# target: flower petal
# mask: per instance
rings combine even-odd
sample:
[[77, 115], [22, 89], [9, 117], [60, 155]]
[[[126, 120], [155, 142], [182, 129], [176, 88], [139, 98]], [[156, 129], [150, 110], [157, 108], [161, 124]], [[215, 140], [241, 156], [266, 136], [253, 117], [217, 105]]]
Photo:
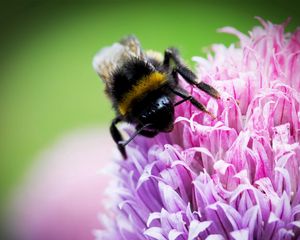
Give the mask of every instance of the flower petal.
[[196, 238], [199, 234], [207, 229], [212, 223], [211, 221], [207, 221], [201, 222], [197, 220], [193, 220], [190, 224], [189, 229], [188, 240], [192, 240]]

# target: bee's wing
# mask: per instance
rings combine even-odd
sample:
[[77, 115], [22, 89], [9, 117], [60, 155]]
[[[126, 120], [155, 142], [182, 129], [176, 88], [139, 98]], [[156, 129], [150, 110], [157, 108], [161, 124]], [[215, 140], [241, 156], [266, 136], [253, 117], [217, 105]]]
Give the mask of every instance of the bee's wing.
[[113, 72], [119, 67], [128, 59], [134, 57], [141, 58], [139, 59], [144, 59], [142, 50], [141, 49], [140, 44], [137, 38], [131, 35], [122, 39], [121, 39], [119, 43], [115, 43], [108, 47], [101, 49], [95, 56], [93, 60], [93, 67], [100, 77], [105, 83], [107, 88], [111, 88], [111, 77]]
[[93, 67], [103, 81], [107, 84], [109, 84], [111, 75], [118, 66], [127, 58], [129, 54], [125, 47], [119, 43], [116, 43], [111, 46], [103, 48], [94, 56], [93, 61]]
[[144, 59], [145, 57], [141, 47], [141, 45], [138, 39], [133, 35], [128, 35], [120, 40], [120, 44], [122, 44], [124, 46], [128, 47], [129, 51], [133, 53], [136, 56], [141, 59]]

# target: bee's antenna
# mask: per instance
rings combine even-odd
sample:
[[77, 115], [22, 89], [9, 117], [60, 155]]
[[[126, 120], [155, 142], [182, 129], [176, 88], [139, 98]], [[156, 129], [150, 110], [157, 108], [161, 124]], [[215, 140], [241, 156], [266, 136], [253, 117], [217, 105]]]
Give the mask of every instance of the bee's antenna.
[[128, 140], [124, 141], [120, 141], [119, 140], [118, 145], [122, 145], [124, 147], [129, 143], [143, 130], [148, 127], [152, 125], [153, 124], [149, 123], [144, 125], [136, 131]]

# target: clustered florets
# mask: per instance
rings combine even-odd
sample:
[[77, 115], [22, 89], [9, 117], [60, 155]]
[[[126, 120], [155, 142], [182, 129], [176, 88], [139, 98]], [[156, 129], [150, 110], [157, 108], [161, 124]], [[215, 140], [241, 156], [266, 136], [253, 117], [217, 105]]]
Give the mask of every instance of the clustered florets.
[[295, 239], [300, 236], [300, 145], [300, 28], [290, 35], [284, 33], [286, 23], [278, 26], [260, 19], [263, 27], [255, 27], [248, 37], [232, 28], [223, 28], [222, 32], [233, 33], [240, 38], [240, 46], [212, 45], [213, 54], [205, 58], [195, 57], [199, 79], [217, 88], [222, 95], [220, 100], [212, 99], [196, 88], [182, 82], [183, 86], [215, 115], [216, 119], [196, 109], [188, 102], [177, 107], [176, 112], [177, 119], [174, 131], [169, 134], [161, 134], [152, 139], [138, 137], [128, 147], [128, 161], [118, 160], [115, 175], [117, 179], [113, 198], [115, 202], [110, 208], [110, 216], [101, 217], [107, 229], [95, 232], [98, 239], [177, 239]]

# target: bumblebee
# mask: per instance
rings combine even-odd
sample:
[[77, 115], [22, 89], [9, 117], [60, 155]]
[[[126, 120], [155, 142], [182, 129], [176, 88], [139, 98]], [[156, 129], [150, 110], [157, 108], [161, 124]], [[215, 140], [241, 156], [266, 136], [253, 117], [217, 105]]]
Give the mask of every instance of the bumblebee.
[[[102, 49], [97, 53], [93, 60], [93, 66], [96, 71], [105, 84], [105, 91], [112, 103], [116, 116], [112, 121], [110, 128], [110, 132], [112, 137], [123, 157], [127, 158], [125, 146], [138, 135], [140, 135], [151, 138], [162, 132], [168, 132], [172, 131], [174, 124], [174, 108], [183, 102], [188, 101], [198, 109], [209, 114], [204, 105], [199, 102], [179, 85], [178, 75], [182, 76], [184, 80], [200, 89], [216, 99], [220, 97], [218, 91], [211, 86], [203, 82], [198, 82], [196, 76], [183, 62], [176, 48], [169, 48], [165, 50], [164, 55], [153, 51], [143, 51], [139, 41], [135, 36], [129, 35], [113, 45]], [[134, 125], [136, 129], [135, 133], [126, 140], [124, 140], [116, 125], [122, 121], [127, 122]], [[181, 100], [175, 103], [175, 96], [179, 96]]]

